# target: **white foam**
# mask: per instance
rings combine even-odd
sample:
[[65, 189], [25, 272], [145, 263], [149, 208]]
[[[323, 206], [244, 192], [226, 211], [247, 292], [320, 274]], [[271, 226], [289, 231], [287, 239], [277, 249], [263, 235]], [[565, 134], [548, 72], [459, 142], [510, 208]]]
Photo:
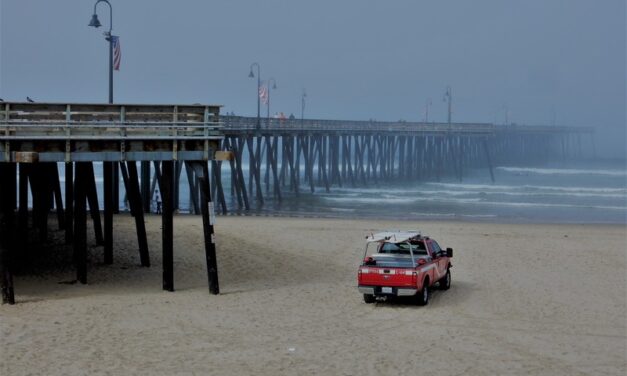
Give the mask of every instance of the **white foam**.
[[495, 169], [509, 172], [516, 173], [539, 174], [545, 175], [549, 174], [568, 175], [596, 175], [615, 176], [620, 177], [627, 176], [627, 171], [623, 170], [607, 170], [585, 169], [564, 169], [542, 168], [533, 168], [511, 167], [498, 167]]

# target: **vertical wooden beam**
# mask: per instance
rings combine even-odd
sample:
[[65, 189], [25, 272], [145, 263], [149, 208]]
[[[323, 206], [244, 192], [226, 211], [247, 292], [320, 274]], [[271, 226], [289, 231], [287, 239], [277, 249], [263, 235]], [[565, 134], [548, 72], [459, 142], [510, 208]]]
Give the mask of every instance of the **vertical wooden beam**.
[[76, 266], [77, 276], [77, 280], [83, 284], [87, 284], [87, 256], [86, 233], [86, 212], [87, 190], [87, 181], [89, 178], [89, 162], [76, 162], [75, 204], [74, 207], [74, 258]]
[[2, 303], [15, 304], [15, 298], [13, 280], [13, 253], [15, 249], [15, 230], [14, 232], [15, 220], [14, 212], [17, 194], [15, 185], [16, 183], [16, 163], [0, 163], [0, 293], [2, 296]]
[[174, 173], [174, 181], [173, 185], [174, 199], [174, 209], [179, 211], [180, 207], [180, 185], [179, 185], [181, 173], [182, 173], [182, 166], [183, 166], [181, 161], [175, 161], [174, 164], [175, 168]]
[[59, 230], [65, 230], [65, 220], [63, 202], [59, 174], [57, 163], [53, 163], [51, 166], [51, 174], [53, 187], [53, 191], [57, 216]]
[[199, 214], [199, 209], [198, 202], [196, 202], [196, 196], [194, 192], [194, 181], [193, 170], [189, 164], [185, 163], [185, 169], [189, 187], [189, 197], [191, 205], [191, 209], [193, 209], [189, 211], [195, 214]]
[[135, 214], [136, 229], [138, 241], [141, 266], [149, 267], [150, 265], [149, 253], [142, 205], [141, 195], [138, 178], [137, 167], [134, 161], [127, 162], [130, 193], [129, 191], [129, 199], [132, 210]]
[[113, 189], [112, 193], [113, 211], [114, 214], [119, 214], [119, 182], [120, 170], [121, 162], [113, 162], [113, 174], [112, 185]]
[[86, 183], [86, 193], [91, 215], [93, 221], [94, 233], [95, 231], [96, 244], [100, 245], [104, 244], [101, 219], [100, 214], [94, 171], [93, 167], [93, 163], [89, 162], [86, 166], [86, 174], [85, 178], [88, 179]]
[[242, 190], [242, 194], [244, 202], [244, 206], [245, 210], [249, 210], [250, 208], [245, 179], [243, 174], [242, 157], [244, 148], [245, 140], [243, 137], [237, 137], [237, 149], [235, 154], [236, 166], [236, 171], [238, 178], [238, 180]]
[[150, 161], [140, 161], [141, 181], [141, 191], [142, 201], [144, 213], [149, 213], [151, 204], [150, 187]]
[[[74, 232], [74, 166], [73, 162], [65, 163], [65, 218], [66, 222], [65, 233], [65, 243], [70, 244], [73, 242]], [[20, 171], [21, 169], [24, 164], [20, 165]], [[22, 199], [20, 194], [20, 204]], [[20, 208], [21, 211], [21, 205]]]
[[205, 250], [209, 289], [210, 293], [215, 295], [219, 294], [218, 267], [217, 265], [214, 227], [215, 218], [214, 213], [214, 207], [211, 196], [208, 172], [206, 164], [199, 162], [192, 162], [192, 163], [201, 182], [201, 209], [203, 221], [203, 228], [205, 244]]
[[128, 204], [130, 211], [131, 215], [135, 217], [135, 214], [134, 209], [132, 205], [130, 205], [130, 199], [131, 191], [129, 181], [129, 176], [127, 167], [126, 163], [122, 162], [120, 162], [119, 167], [120, 167], [121, 175], [123, 179], [123, 183], [125, 188], [126, 194], [125, 201], [125, 205]]
[[[173, 199], [172, 185], [173, 181], [174, 167], [172, 161], [162, 161], [162, 198], [163, 202], [162, 219], [162, 237], [163, 289], [167, 291], [174, 291], [173, 274]], [[186, 169], [189, 169], [189, 164], [187, 164]]]
[[[223, 189], [222, 185], [221, 172], [221, 165], [222, 161], [218, 161], [212, 160], [212, 168], [214, 179], [216, 182], [217, 189], [218, 201], [222, 209], [222, 214], [227, 214], [227, 208]], [[202, 186], [201, 187], [201, 196], [202, 194]], [[203, 185], [201, 181], [199, 185]], [[202, 205], [202, 198], [200, 204]], [[202, 207], [201, 208], [201, 214], [202, 212]], [[258, 187], [261, 189], [261, 186]]]
[[[250, 193], [252, 197], [252, 186], [255, 185], [256, 199], [259, 205], [263, 205], [264, 202], [262, 190], [261, 186], [260, 171], [259, 153], [260, 149], [261, 136], [256, 137], [251, 137], [247, 139], [247, 145], [251, 163], [249, 164], [249, 168], [252, 172], [254, 179], [250, 181], [251, 191]], [[256, 138], [257, 143], [256, 145], [256, 151], [253, 151], [253, 144]]]
[[267, 155], [269, 159], [269, 167], [272, 171], [274, 189], [274, 193], [276, 196], [279, 202], [281, 202], [282, 198], [278, 176], [276, 155], [275, 150], [278, 146], [278, 136], [272, 137], [268, 136], [266, 139]]
[[109, 162], [105, 161], [103, 164], [103, 185], [104, 207], [104, 264], [113, 264], [113, 250], [112, 246], [113, 242], [113, 211], [114, 209], [113, 194], [114, 189], [113, 184], [113, 175], [114, 162]]
[[491, 178], [492, 183], [496, 182], [495, 181], [495, 177], [494, 176], [492, 163], [487, 141], [484, 137], [483, 142], [483, 147], [485, 155]]

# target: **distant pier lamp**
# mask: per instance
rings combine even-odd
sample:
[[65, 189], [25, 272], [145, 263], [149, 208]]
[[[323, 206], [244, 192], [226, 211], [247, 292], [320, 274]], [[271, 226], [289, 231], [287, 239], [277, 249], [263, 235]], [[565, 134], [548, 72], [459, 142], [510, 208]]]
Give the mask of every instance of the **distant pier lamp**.
[[250, 69], [249, 78], [254, 78], [255, 76], [254, 72], [253, 71], [253, 67], [256, 66], [257, 68], [257, 90], [256, 94], [257, 98], [257, 110], [256, 129], [258, 130], [261, 128], [260, 123], [260, 104], [261, 86], [261, 82], [260, 65], [256, 62], [251, 64]]
[[[267, 99], [266, 97], [267, 103], [266, 102], [267, 108], [267, 123], [268, 129], [270, 126], [270, 97], [271, 87], [273, 91], [277, 89], [276, 82], [275, 78], [271, 78], [267, 80]], [[270, 82], [272, 82], [272, 86], [270, 86]]]

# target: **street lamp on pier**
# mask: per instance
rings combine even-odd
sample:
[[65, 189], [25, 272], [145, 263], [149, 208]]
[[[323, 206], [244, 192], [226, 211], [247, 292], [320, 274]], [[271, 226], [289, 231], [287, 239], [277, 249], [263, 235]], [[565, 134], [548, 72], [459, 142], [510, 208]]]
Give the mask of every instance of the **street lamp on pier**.
[[97, 15], [97, 8], [98, 4], [102, 2], [106, 3], [109, 7], [110, 11], [110, 24], [109, 31], [104, 33], [106, 39], [109, 43], [109, 103], [113, 103], [113, 41], [111, 31], [112, 33], [112, 6], [108, 0], [97, 0], [94, 6], [94, 11], [92, 17], [88, 26], [97, 28], [101, 26], [100, 22]]
[[256, 66], [257, 68], [257, 94], [256, 92], [257, 98], [257, 112], [256, 129], [260, 131], [260, 94], [261, 84], [260, 65], [255, 62], [251, 64], [250, 69], [249, 77], [254, 78], [255, 76], [253, 71], [253, 67]]
[[[104, 216], [104, 260], [105, 264], [111, 264], [113, 255], [112, 251], [113, 235], [112, 237], [113, 227], [113, 213], [120, 211], [116, 202], [119, 202], [119, 174], [116, 162], [104, 161], [103, 166]], [[108, 32], [104, 33], [106, 39], [109, 43], [109, 87], [108, 100], [109, 104], [113, 104], [113, 63], [112, 6], [108, 0], [97, 0], [94, 6], [94, 11], [88, 26], [96, 28], [102, 26], [97, 15], [97, 7], [99, 3], [103, 2], [108, 5], [110, 12], [110, 26]]]
[[304, 88], [301, 97], [301, 129], [304, 125], [304, 114], [306, 99], [307, 96], [306, 91]]
[[267, 123], [268, 129], [270, 126], [270, 94], [271, 90], [270, 83], [272, 80], [272, 89], [277, 89], [276, 82], [275, 78], [271, 78], [267, 80]]
[[443, 100], [448, 102], [448, 119], [447, 117], [449, 127], [451, 126], [452, 120], [452, 90], [451, 86], [447, 86], [446, 91], [444, 95]]

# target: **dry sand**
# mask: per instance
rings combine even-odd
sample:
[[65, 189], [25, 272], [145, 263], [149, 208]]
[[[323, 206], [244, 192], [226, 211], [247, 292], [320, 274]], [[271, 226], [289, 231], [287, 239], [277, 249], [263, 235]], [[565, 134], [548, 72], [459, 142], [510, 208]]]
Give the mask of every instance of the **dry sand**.
[[[55, 269], [15, 278], [18, 305], [0, 307], [1, 349], [0, 375], [43, 374], [311, 375], [443, 375], [458, 374], [625, 375], [627, 371], [626, 276], [627, 236], [626, 225], [515, 225], [455, 222], [415, 222], [247, 217], [219, 217], [216, 225], [221, 296], [208, 295], [200, 217], [185, 216], [175, 217], [175, 293], [161, 291], [160, 218], [147, 217], [152, 268], [140, 268], [131, 218], [120, 216], [115, 219], [115, 265], [101, 265], [102, 247], [91, 249], [88, 285], [57, 284], [74, 278], [73, 270]], [[455, 250], [452, 288], [445, 292], [435, 292], [428, 307], [386, 303], [366, 305], [356, 288], [356, 268], [363, 253], [363, 242], [366, 232], [396, 228], [420, 230]]]

